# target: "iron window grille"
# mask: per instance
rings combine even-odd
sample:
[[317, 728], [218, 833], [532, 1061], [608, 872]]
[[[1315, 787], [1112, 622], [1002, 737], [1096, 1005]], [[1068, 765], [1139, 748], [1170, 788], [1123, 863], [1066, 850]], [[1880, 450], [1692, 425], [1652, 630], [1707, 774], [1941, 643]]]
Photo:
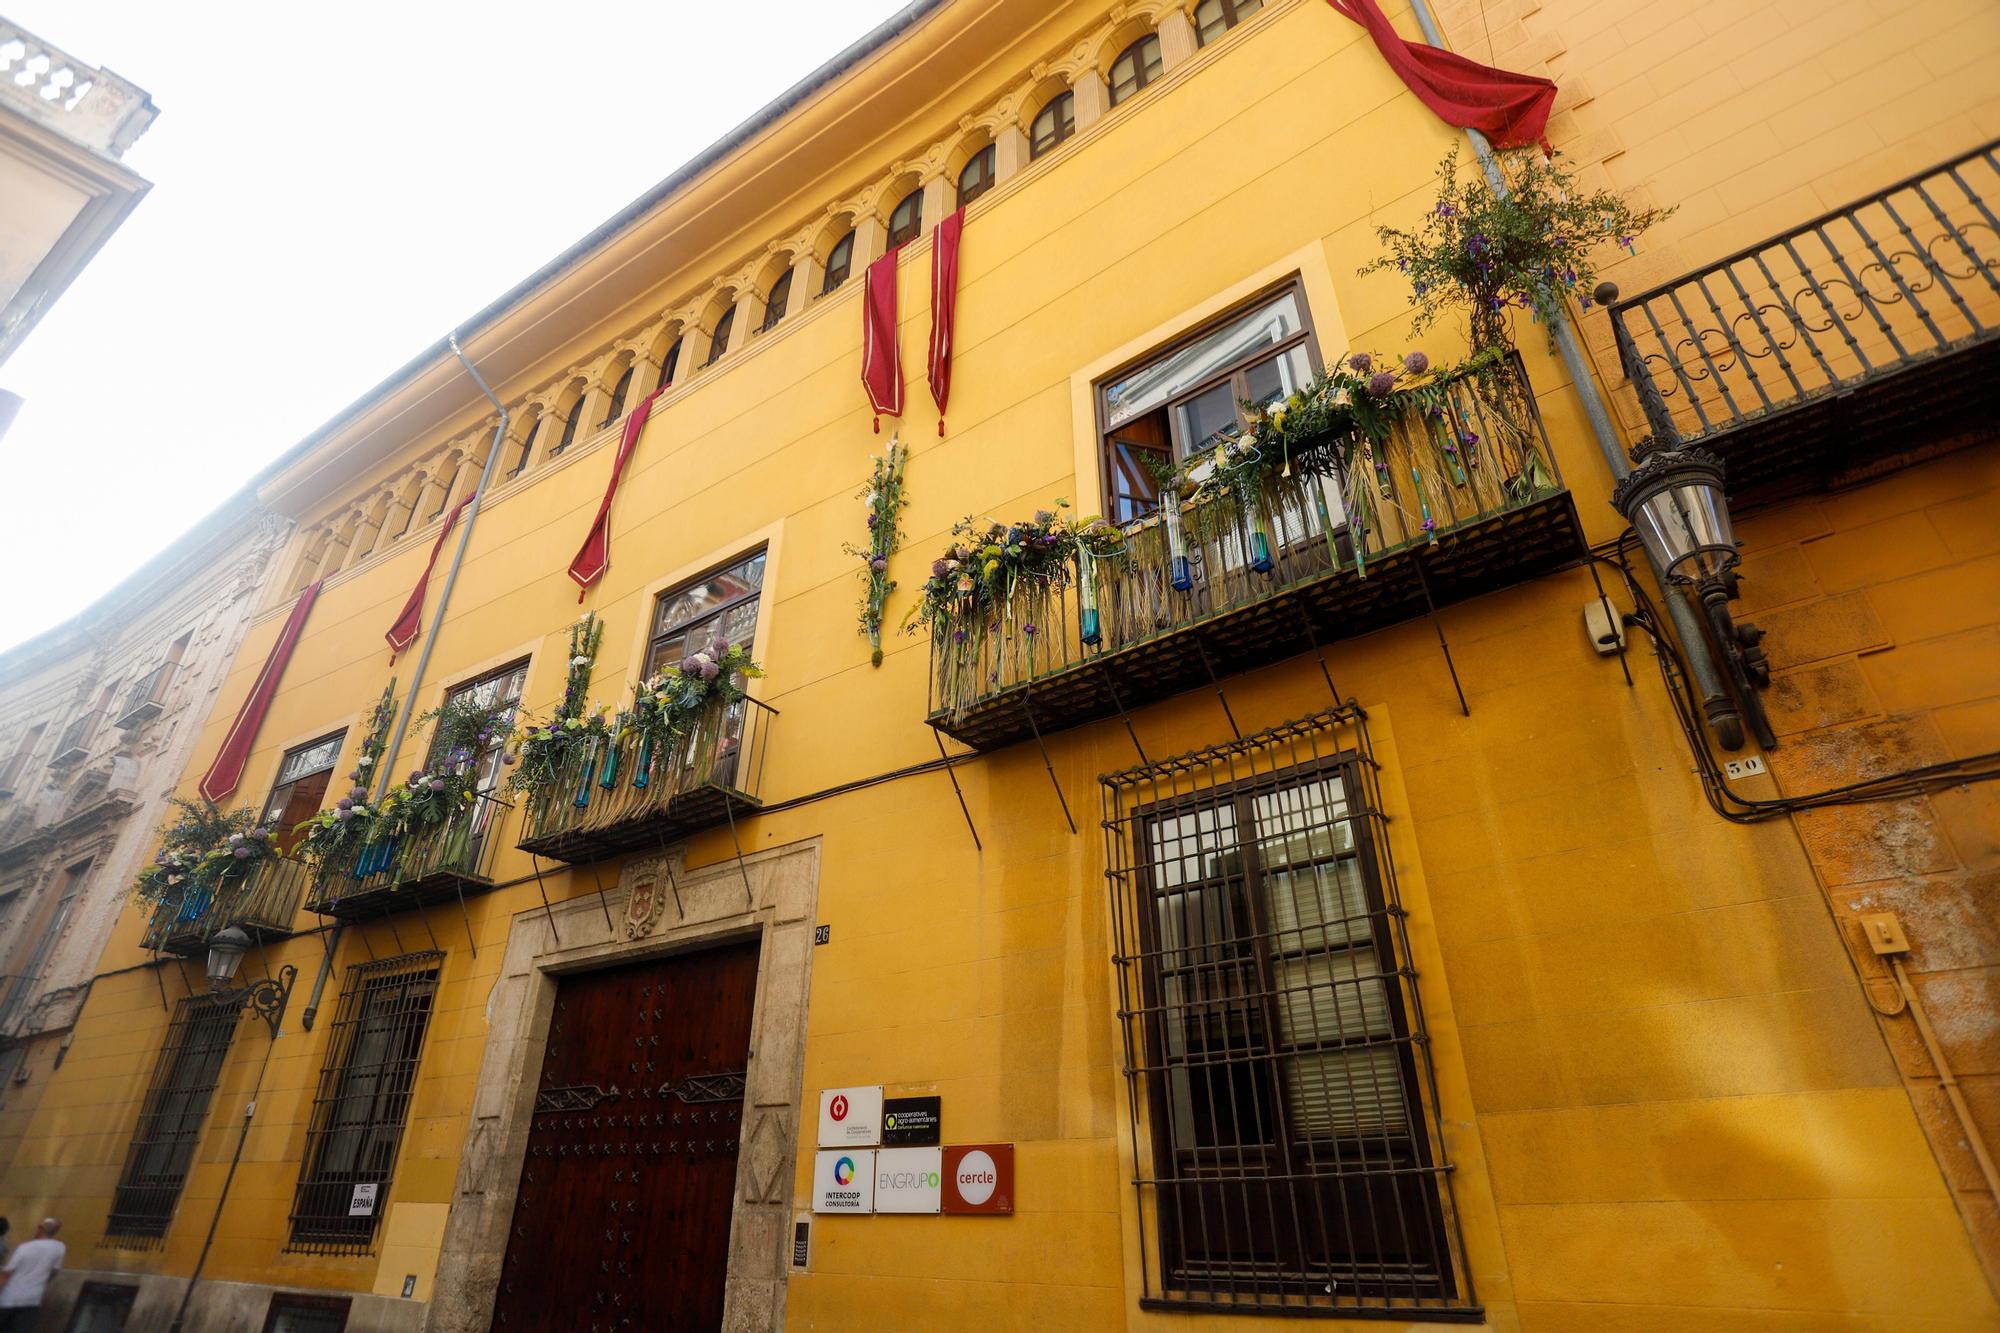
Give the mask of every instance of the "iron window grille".
[[173, 1015], [115, 1193], [105, 1233], [107, 1243], [156, 1241], [165, 1235], [175, 1212], [242, 1009], [236, 999], [203, 995], [184, 998]]
[[341, 1333], [346, 1328], [351, 1308], [351, 1297], [289, 1292], [278, 1292], [272, 1294], [263, 1328], [263, 1333]]
[[[290, 1252], [365, 1255], [370, 1250], [400, 1147], [444, 955], [437, 950], [350, 966], [343, 986], [309, 1124], [302, 1169], [291, 1214]], [[362, 1206], [372, 1192], [373, 1205]]]
[[118, 1333], [125, 1328], [139, 1289], [136, 1284], [85, 1281], [82, 1285], [70, 1318], [65, 1327], [66, 1333]]
[[1424, 1017], [1393, 869], [1364, 712], [1350, 704], [1234, 741], [1102, 777], [1109, 881], [1142, 1254], [1142, 1306], [1474, 1321], [1482, 1317], [1466, 1266]]

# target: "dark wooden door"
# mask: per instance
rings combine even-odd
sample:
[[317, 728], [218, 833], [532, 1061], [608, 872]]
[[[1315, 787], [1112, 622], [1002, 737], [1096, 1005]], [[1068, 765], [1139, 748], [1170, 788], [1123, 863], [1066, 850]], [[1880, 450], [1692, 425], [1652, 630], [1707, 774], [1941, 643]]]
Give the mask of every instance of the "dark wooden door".
[[759, 944], [750, 942], [560, 979], [492, 1328], [517, 1332], [720, 1329]]

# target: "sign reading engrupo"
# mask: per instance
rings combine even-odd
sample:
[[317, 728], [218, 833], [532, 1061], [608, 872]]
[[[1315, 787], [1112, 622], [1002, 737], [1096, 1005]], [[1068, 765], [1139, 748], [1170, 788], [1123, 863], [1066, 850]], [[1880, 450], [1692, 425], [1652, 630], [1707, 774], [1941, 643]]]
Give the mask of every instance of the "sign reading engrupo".
[[867, 1213], [873, 1211], [875, 1179], [875, 1152], [871, 1150], [835, 1150], [816, 1153], [814, 1180], [813, 1209], [819, 1213]]
[[873, 1207], [877, 1213], [911, 1213], [934, 1214], [941, 1210], [941, 1149], [934, 1147], [884, 1148], [875, 1153], [876, 1184]]
[[1010, 1144], [951, 1145], [942, 1149], [942, 1212], [949, 1214], [1012, 1215], [1013, 1210], [1014, 1176], [1014, 1145]]
[[818, 1146], [825, 1147], [870, 1146], [879, 1143], [883, 1104], [883, 1088], [878, 1085], [870, 1087], [854, 1087], [823, 1090], [821, 1095]]

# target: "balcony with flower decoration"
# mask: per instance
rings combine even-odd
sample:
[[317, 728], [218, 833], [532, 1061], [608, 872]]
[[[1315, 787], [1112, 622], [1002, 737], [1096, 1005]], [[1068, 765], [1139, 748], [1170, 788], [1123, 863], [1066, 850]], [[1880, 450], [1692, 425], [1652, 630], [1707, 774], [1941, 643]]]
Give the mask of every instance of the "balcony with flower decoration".
[[524, 831], [518, 846], [536, 856], [575, 865], [645, 848], [660, 848], [702, 830], [727, 825], [759, 810], [768, 735], [779, 711], [745, 693], [747, 681], [763, 675], [745, 647], [719, 639], [640, 685], [629, 707], [613, 715], [607, 707], [585, 708], [582, 700], [589, 681], [589, 657], [579, 656], [571, 696], [553, 718], [524, 732], [510, 785], [524, 805]]
[[454, 806], [429, 819], [391, 813], [378, 817], [378, 825], [347, 848], [319, 857], [305, 906], [309, 912], [351, 922], [453, 901], [493, 888], [492, 868], [496, 849], [504, 843], [501, 828], [511, 807], [476, 788], [476, 774], [422, 774], [421, 788], [441, 806]]
[[1158, 512], [1125, 529], [1045, 511], [1026, 523], [964, 522], [932, 570], [912, 622], [931, 633], [930, 725], [976, 750], [990, 750], [1210, 684], [1219, 678], [1424, 615], [1427, 610], [1538, 576], [1579, 558], [1583, 535], [1557, 469], [1525, 370], [1512, 351], [1488, 351], [1452, 369], [1433, 369], [1420, 353], [1390, 368], [1359, 355], [1332, 368], [1278, 409], [1252, 414], [1250, 427], [1165, 477]]
[[1996, 140], [1660, 286], [1622, 300], [1608, 283], [1597, 296], [1610, 304], [1613, 331], [1628, 383], [1656, 444], [1697, 444], [1722, 460], [1732, 499], [1741, 506], [1836, 487], [1957, 446], [1988, 431], [2000, 399], [2000, 142]]
[[249, 810], [225, 812], [195, 802], [176, 800], [177, 816], [160, 830], [161, 844], [152, 863], [135, 879], [134, 898], [151, 907], [141, 943], [145, 949], [186, 957], [202, 952], [211, 936], [230, 925], [241, 928], [256, 939], [276, 939], [291, 934], [308, 878], [307, 866], [285, 855], [271, 831], [255, 823]]

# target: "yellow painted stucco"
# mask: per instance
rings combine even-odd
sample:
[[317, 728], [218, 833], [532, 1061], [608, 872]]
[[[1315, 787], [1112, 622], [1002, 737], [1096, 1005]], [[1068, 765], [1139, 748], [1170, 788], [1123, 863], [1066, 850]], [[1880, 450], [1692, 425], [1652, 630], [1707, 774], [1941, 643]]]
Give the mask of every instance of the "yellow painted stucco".
[[[1593, 582], [1580, 567], [1440, 611], [1470, 715], [1461, 714], [1433, 626], [1421, 620], [1328, 647], [1333, 680], [1367, 710], [1437, 1072], [1470, 1273], [1493, 1328], [1981, 1329], [2000, 1319], [1961, 1218], [1792, 823], [1732, 827], [1706, 807], [1651, 660], [1634, 645], [1631, 685], [1581, 629]], [[832, 939], [813, 951], [792, 1207], [808, 1206], [818, 1089], [875, 1082], [942, 1095], [949, 1141], [1017, 1144], [1018, 1211], [1011, 1219], [820, 1218], [810, 1270], [789, 1276], [787, 1325], [801, 1330], [1244, 1327], [1247, 1317], [1145, 1313], [1096, 778], [1136, 759], [1116, 720], [1049, 737], [1047, 755], [1081, 831], [1072, 835], [1033, 744], [963, 761], [955, 771], [985, 850], [976, 853], [948, 780], [928, 771], [742, 820], [746, 854], [820, 839], [817, 914]], [[1453, 135], [1397, 83], [1362, 32], [1323, 4], [1277, 3], [974, 204], [966, 223], [952, 407], [940, 439], [923, 384], [930, 245], [907, 246], [900, 270], [911, 465], [892, 627], [960, 515], [1018, 516], [1062, 496], [1092, 514], [1099, 501], [1090, 387], [1104, 372], [1281, 277], [1301, 278], [1323, 355], [1412, 350], [1402, 285], [1355, 275], [1376, 250], [1373, 226], [1418, 214]], [[170, 1232], [157, 1251], [96, 1246], [168, 1014], [201, 973], [142, 953], [135, 910], [106, 954], [72, 1048], [32, 1109], [0, 1208], [65, 1215], [74, 1268], [187, 1275], [201, 1249], [254, 1085], [261, 1089], [203, 1279], [346, 1291], [428, 1300], [488, 1055], [488, 1005], [517, 917], [615, 885], [618, 867], [537, 869], [506, 837], [492, 892], [347, 930], [321, 1008], [330, 1015], [346, 965], [418, 948], [444, 951], [441, 988], [375, 1253], [340, 1259], [285, 1251], [287, 1219], [328, 1028], [297, 1023], [328, 939], [311, 917], [244, 965], [301, 973], [282, 1037], [244, 1021]], [[755, 695], [782, 712], [769, 732], [763, 799], [783, 803], [931, 759], [924, 638], [893, 636], [879, 670], [855, 630], [862, 485], [877, 439], [858, 383], [859, 287], [854, 279], [663, 394], [639, 441], [614, 509], [611, 572], [583, 603], [605, 621], [593, 695], [616, 702], [637, 678], [653, 598], [682, 578], [767, 544]], [[1003, 3], [950, 8], [913, 37], [908, 59], [873, 58], [643, 221], [621, 271], [584, 265], [469, 345], [509, 401], [623, 337], [642, 315], [745, 260], [767, 233], [904, 161], [1105, 18], [1096, 8]], [[600, 431], [488, 494], [415, 706], [435, 707], [446, 686], [525, 655], [530, 714], [558, 701], [578, 590], [563, 573], [601, 498], [616, 431]], [[434, 523], [328, 577], [260, 734], [237, 799], [261, 802], [286, 747], [346, 727], [345, 773], [371, 704], [391, 675], [407, 683], [416, 650], [391, 667], [383, 637], [431, 549]], [[266, 488], [308, 542], [319, 525], [451, 435], [476, 438], [486, 406], [443, 364], [338, 426]], [[1564, 478], [1593, 541], [1617, 535], [1608, 474], [1561, 363], [1526, 326], [1520, 343]], [[1331, 702], [1309, 656], [1228, 677], [1228, 704], [1245, 733]], [[1216, 698], [1206, 690], [1136, 708], [1131, 720], [1154, 757], [1228, 737]], [[192, 790], [269, 650], [291, 601], [281, 587], [242, 645], [183, 787]], [[953, 35], [1005, 33], [980, 65], [948, 71]], [[726, 827], [693, 838], [689, 867], [729, 862], [737, 850]], [[1964, 483], [1950, 469], [1912, 474], [1942, 502]], [[901, 119], [834, 123], [873, 95]], [[1753, 550], [1785, 515], [1742, 525]], [[1444, 361], [1455, 335], [1435, 332], [1419, 344]], [[1937, 154], [1967, 145], [1940, 126]]]

